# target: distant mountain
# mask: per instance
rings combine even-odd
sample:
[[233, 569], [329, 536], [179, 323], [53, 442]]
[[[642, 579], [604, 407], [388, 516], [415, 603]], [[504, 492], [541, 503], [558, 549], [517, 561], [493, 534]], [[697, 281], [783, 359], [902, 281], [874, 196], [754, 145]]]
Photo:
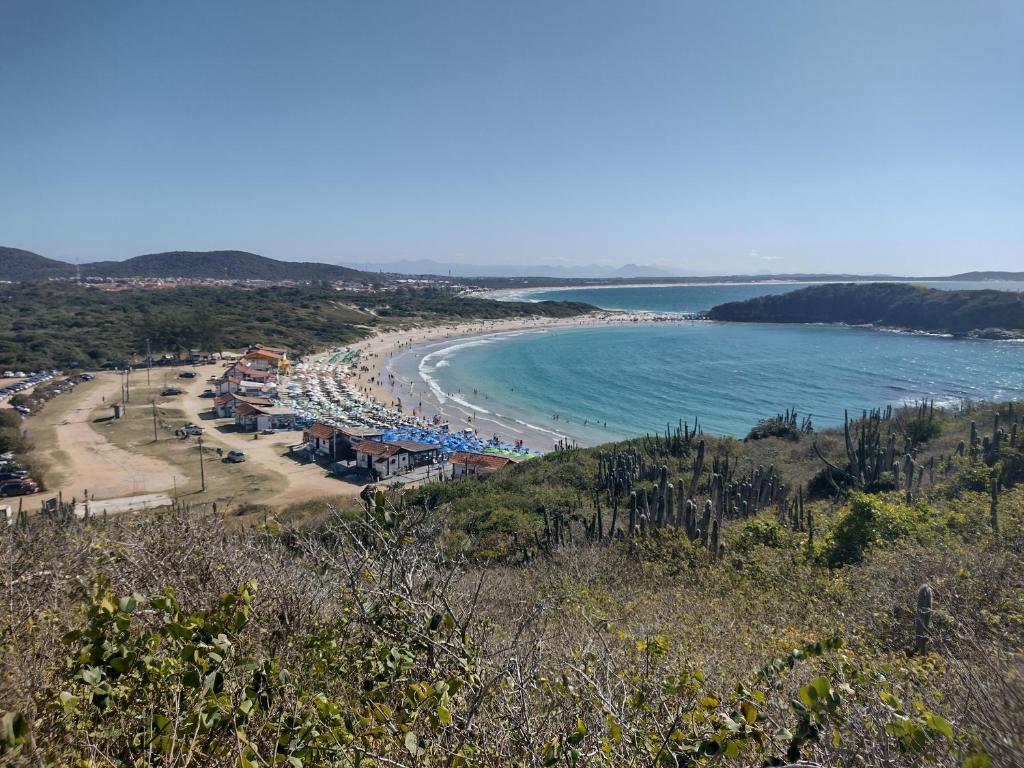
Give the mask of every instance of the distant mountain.
[[84, 277], [107, 277], [192, 278], [246, 280], [291, 281], [347, 280], [366, 281], [375, 279], [375, 275], [339, 265], [310, 262], [294, 262], [278, 260], [243, 251], [176, 251], [142, 255], [121, 261], [102, 261], [77, 265], [44, 257], [38, 254], [10, 247], [0, 247], [0, 281], [23, 282], [36, 282], [57, 278]]
[[574, 279], [581, 280], [632, 277], [658, 278], [671, 277], [674, 273], [658, 267], [631, 264], [615, 269], [603, 264], [489, 264], [454, 262], [421, 259], [383, 262], [364, 262], [353, 264], [357, 268], [372, 272], [382, 270], [389, 272], [413, 275], [429, 275], [471, 278], [492, 278], [496, 277]]
[[138, 256], [121, 261], [105, 261], [80, 265], [82, 277], [173, 277], [240, 280], [297, 281], [333, 280], [361, 280], [373, 277], [363, 272], [342, 266], [312, 262], [293, 262], [277, 260], [244, 251], [173, 251]]
[[613, 271], [609, 275], [610, 277], [633, 278], [644, 278], [651, 279], [675, 277], [679, 275], [678, 274], [659, 267], [647, 265], [627, 264]]
[[48, 258], [32, 252], [10, 247], [0, 247], [0, 280], [16, 282], [47, 280], [51, 278], [72, 276], [75, 272], [75, 268], [71, 264]]

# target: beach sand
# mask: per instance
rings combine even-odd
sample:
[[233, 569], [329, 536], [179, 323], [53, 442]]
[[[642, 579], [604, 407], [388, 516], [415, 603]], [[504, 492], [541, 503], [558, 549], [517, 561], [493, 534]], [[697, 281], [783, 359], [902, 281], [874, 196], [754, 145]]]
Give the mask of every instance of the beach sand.
[[401, 411], [408, 419], [421, 418], [429, 420], [437, 413], [453, 432], [467, 428], [476, 429], [485, 440], [496, 434], [510, 443], [521, 438], [527, 448], [544, 452], [550, 451], [559, 439], [568, 439], [584, 445], [587, 441], [560, 429], [527, 425], [495, 414], [475, 413], [450, 401], [442, 403], [416, 374], [414, 362], [428, 352], [424, 348], [442, 342], [452, 342], [484, 335], [525, 330], [561, 329], [673, 321], [677, 318], [655, 314], [604, 311], [571, 318], [519, 318], [504, 320], [478, 320], [461, 323], [416, 327], [376, 334], [354, 345], [366, 369], [357, 372], [354, 385], [385, 407]]

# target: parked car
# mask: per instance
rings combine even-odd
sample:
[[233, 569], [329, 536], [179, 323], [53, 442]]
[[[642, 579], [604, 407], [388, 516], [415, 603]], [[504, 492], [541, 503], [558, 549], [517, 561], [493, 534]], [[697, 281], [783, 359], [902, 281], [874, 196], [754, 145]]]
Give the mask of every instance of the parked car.
[[195, 372], [189, 371], [184, 371], [178, 374], [178, 378], [190, 379], [195, 378], [196, 375]]
[[227, 453], [224, 461], [234, 463], [238, 463], [246, 461], [246, 456], [243, 451], [237, 450], [232, 450]]
[[9, 496], [18, 496], [31, 494], [36, 492], [38, 488], [37, 484], [33, 481], [28, 479], [14, 480], [0, 483], [0, 497]]
[[204, 428], [190, 422], [186, 424], [178, 430], [178, 433], [184, 436], [194, 436], [201, 435], [205, 432]]
[[163, 389], [160, 394], [165, 397], [178, 395], [182, 394], [182, 390], [178, 388], [172, 387], [168, 387]]
[[208, 388], [201, 393], [201, 397], [208, 398], [214, 398], [215, 394], [213, 389]]
[[0, 472], [0, 483], [13, 481], [30, 479], [28, 476], [28, 472], [23, 470], [9, 470]]

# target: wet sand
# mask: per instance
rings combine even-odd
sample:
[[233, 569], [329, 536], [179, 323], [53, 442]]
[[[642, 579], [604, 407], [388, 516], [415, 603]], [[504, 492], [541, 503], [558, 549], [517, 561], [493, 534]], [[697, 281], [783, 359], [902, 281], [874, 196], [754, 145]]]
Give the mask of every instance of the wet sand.
[[585, 445], [589, 441], [555, 424], [542, 426], [529, 424], [500, 414], [501, 405], [492, 401], [491, 413], [479, 413], [446, 397], [443, 404], [418, 373], [418, 365], [423, 356], [443, 345], [480, 336], [514, 331], [588, 327], [674, 321], [673, 317], [648, 314], [606, 311], [569, 319], [531, 318], [481, 321], [414, 328], [375, 335], [353, 346], [359, 352], [366, 370], [357, 373], [354, 384], [382, 405], [402, 412], [407, 417], [432, 421], [435, 415], [454, 432], [467, 428], [476, 429], [485, 440], [496, 434], [504, 441], [513, 442], [521, 439], [527, 448], [544, 452], [550, 451], [557, 441], [567, 439]]

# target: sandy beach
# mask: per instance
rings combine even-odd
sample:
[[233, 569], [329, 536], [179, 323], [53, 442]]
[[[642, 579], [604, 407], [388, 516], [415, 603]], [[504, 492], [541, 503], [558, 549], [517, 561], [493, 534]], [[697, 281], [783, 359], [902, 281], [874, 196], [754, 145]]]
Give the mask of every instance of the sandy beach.
[[442, 342], [452, 342], [486, 335], [528, 330], [548, 330], [659, 322], [680, 322], [677, 317], [647, 313], [602, 311], [571, 318], [554, 318], [536, 317], [501, 320], [479, 320], [390, 331], [374, 335], [354, 345], [363, 360], [363, 368], [357, 373], [354, 383], [362, 391], [383, 406], [399, 411], [408, 418], [430, 420], [436, 415], [454, 431], [471, 428], [485, 438], [495, 434], [508, 441], [522, 440], [527, 448], [547, 452], [561, 439], [584, 441], [568, 432], [527, 424], [504, 417], [497, 413], [480, 414], [461, 407], [449, 400], [443, 403], [414, 372], [414, 362]]

